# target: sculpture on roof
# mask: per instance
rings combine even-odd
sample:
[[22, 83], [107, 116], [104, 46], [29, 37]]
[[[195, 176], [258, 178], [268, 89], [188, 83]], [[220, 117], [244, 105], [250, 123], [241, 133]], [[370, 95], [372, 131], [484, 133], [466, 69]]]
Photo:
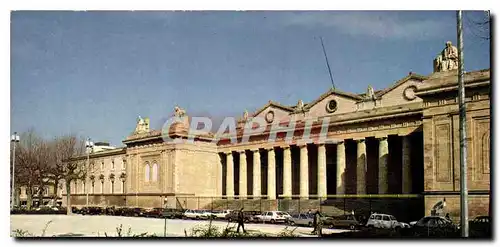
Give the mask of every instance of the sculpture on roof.
[[174, 113], [175, 117], [184, 117], [186, 115], [186, 111], [178, 106], [175, 106], [174, 109]]
[[304, 103], [303, 101], [299, 99], [299, 101], [298, 101], [296, 106], [295, 107], [294, 111], [297, 112], [304, 112]]
[[145, 118], [144, 120], [141, 116], [138, 116], [136, 128], [134, 132], [134, 133], [138, 134], [139, 133], [144, 133], [149, 131], [149, 118]]
[[244, 111], [242, 120], [245, 122], [247, 122], [249, 117], [249, 114], [247, 110], [245, 108], [245, 111]]
[[452, 45], [452, 41], [446, 41], [446, 46], [442, 51], [434, 60], [434, 72], [441, 72], [454, 70], [458, 69], [458, 51], [456, 47]]
[[370, 84], [367, 89], [367, 92], [365, 96], [368, 99], [376, 100], [374, 99], [376, 99], [373, 87]]

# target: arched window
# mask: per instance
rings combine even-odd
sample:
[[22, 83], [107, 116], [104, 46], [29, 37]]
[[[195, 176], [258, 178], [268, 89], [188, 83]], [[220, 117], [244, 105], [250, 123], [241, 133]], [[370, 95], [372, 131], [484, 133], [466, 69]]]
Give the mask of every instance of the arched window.
[[154, 162], [152, 169], [152, 181], [157, 181], [158, 171], [158, 165], [155, 163]]
[[150, 176], [150, 168], [149, 163], [146, 162], [145, 171], [145, 181], [148, 182], [149, 182]]

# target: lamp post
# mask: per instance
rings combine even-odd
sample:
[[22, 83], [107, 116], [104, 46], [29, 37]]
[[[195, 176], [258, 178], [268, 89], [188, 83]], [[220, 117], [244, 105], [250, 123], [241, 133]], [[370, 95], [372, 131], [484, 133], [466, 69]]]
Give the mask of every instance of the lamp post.
[[11, 142], [13, 142], [13, 154], [12, 159], [13, 157], [12, 166], [12, 189], [11, 194], [12, 192], [11, 203], [11, 209], [13, 209], [15, 201], [15, 160], [16, 156], [15, 155], [16, 143], [18, 143], [20, 139], [19, 134], [18, 136], [17, 132], [13, 132], [15, 133], [11, 136]]
[[[87, 172], [89, 171], [90, 163], [90, 154], [93, 149], [94, 144], [89, 137], [86, 142], [87, 160], [87, 166], [86, 170]], [[87, 187], [86, 189], [87, 184], [86, 181], [87, 176], [85, 176], [85, 183], [86, 201], [86, 206], [88, 206], [89, 202], [89, 193]]]

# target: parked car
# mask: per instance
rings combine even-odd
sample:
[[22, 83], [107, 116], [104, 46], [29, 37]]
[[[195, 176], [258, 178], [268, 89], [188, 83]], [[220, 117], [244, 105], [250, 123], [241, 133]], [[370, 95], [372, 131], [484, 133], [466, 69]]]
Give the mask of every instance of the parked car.
[[111, 215], [118, 216], [126, 216], [126, 211], [129, 209], [125, 207], [116, 207], [115, 209], [114, 207], [113, 214]]
[[189, 209], [183, 213], [183, 219], [196, 219], [198, 220], [203, 218], [201, 210], [197, 210]]
[[162, 208], [151, 208], [153, 209], [148, 209], [144, 211], [143, 216], [148, 217], [158, 218], [162, 218], [164, 214], [163, 213], [164, 209]]
[[453, 222], [446, 218], [441, 216], [425, 216], [415, 223], [411, 225], [414, 232], [414, 235], [419, 236], [447, 236], [454, 235], [458, 232], [458, 228]]
[[71, 212], [75, 214], [81, 214], [81, 209], [76, 208], [78, 207], [73, 206], [72, 208], [71, 206]]
[[339, 216], [328, 217], [323, 221], [323, 225], [324, 225], [330, 228], [348, 228], [352, 230], [354, 230], [358, 228], [363, 225], [356, 219], [355, 215], [343, 215]]
[[373, 213], [369, 218], [367, 222], [366, 227], [371, 227], [389, 229], [395, 229], [408, 228], [411, 227], [407, 224], [402, 222], [398, 222], [396, 218], [392, 215], [385, 214]]
[[490, 237], [491, 235], [491, 227], [492, 229], [491, 222], [491, 217], [489, 216], [477, 216], [475, 219], [469, 222], [469, 226], [470, 232], [469, 236], [474, 237]]
[[294, 214], [289, 222], [290, 225], [305, 225], [311, 227], [313, 224], [314, 216], [311, 214], [303, 213], [299, 213], [301, 214]]
[[216, 219], [226, 219], [226, 216], [231, 213], [232, 210], [217, 210], [213, 211], [213, 213]]
[[285, 223], [287, 222], [289, 217], [284, 214], [283, 212], [279, 211], [267, 211], [255, 217], [259, 222], [263, 222], [266, 223], [268, 222], [272, 224], [277, 223]]
[[122, 215], [125, 216], [134, 217], [138, 217], [143, 216], [146, 210], [142, 208], [136, 207], [132, 208], [123, 208], [122, 211]]
[[82, 215], [100, 215], [104, 214], [104, 209], [101, 207], [92, 206], [88, 207], [82, 207], [80, 211]]
[[199, 210], [201, 220], [202, 219], [211, 219], [215, 218], [215, 216], [212, 211], [208, 210]]
[[183, 214], [183, 210], [178, 209], [166, 208], [163, 211], [163, 216], [161, 217], [173, 219], [178, 219], [182, 218]]
[[[238, 213], [241, 211], [237, 210], [234, 210], [236, 211], [231, 211], [230, 213], [226, 214], [225, 219], [230, 222], [237, 222], [238, 220]], [[251, 212], [247, 211], [243, 211], [243, 219], [245, 222], [249, 222], [254, 221], [254, 216]]]

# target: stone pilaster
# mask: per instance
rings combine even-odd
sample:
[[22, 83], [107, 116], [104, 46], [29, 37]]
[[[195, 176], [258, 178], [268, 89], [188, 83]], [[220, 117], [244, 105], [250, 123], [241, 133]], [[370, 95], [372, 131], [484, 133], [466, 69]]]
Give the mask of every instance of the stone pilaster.
[[239, 167], [239, 197], [242, 199], [247, 199], [245, 198], [247, 195], [247, 164], [246, 155], [245, 151], [241, 151], [243, 152], [240, 152]]
[[389, 153], [388, 145], [388, 141], [387, 137], [383, 137], [379, 139], [379, 144], [378, 169], [378, 193], [381, 194], [386, 194], [388, 191], [388, 151]]
[[275, 200], [276, 198], [276, 170], [275, 157], [275, 153], [274, 148], [272, 148], [268, 150], [268, 185], [267, 192], [269, 201], [270, 200]]
[[261, 166], [260, 153], [258, 149], [252, 151], [253, 153], [253, 191], [252, 195], [254, 196], [254, 199], [260, 199], [261, 193]]
[[283, 194], [284, 198], [289, 199], [291, 198], [292, 194], [292, 175], [291, 154], [291, 148], [288, 146], [284, 147], [283, 148]]
[[227, 169], [226, 178], [226, 196], [230, 197], [234, 197], [234, 168], [233, 157], [231, 152], [227, 153], [226, 154], [226, 171]]
[[319, 144], [318, 147], [318, 156], [317, 160], [318, 166], [317, 172], [318, 170], [318, 180], [317, 178], [318, 184], [318, 188], [317, 186], [318, 196], [321, 198], [326, 198], [327, 194], [327, 189], [326, 162], [326, 149], [325, 144]]
[[366, 194], [366, 165], [367, 161], [366, 156], [366, 146], [365, 139], [359, 139], [361, 140], [357, 140], [357, 194]]
[[300, 199], [302, 199], [307, 200], [309, 195], [309, 178], [308, 173], [309, 175], [308, 162], [308, 156], [307, 145], [302, 145], [304, 146], [300, 146]]
[[346, 169], [345, 148], [345, 144], [342, 140], [342, 142], [337, 143], [337, 149], [336, 164], [337, 168], [336, 183], [336, 192], [339, 196], [345, 194], [345, 183]]
[[411, 194], [412, 190], [412, 178], [411, 174], [410, 157], [410, 140], [409, 136], [403, 136], [402, 143], [402, 193], [405, 194]]

